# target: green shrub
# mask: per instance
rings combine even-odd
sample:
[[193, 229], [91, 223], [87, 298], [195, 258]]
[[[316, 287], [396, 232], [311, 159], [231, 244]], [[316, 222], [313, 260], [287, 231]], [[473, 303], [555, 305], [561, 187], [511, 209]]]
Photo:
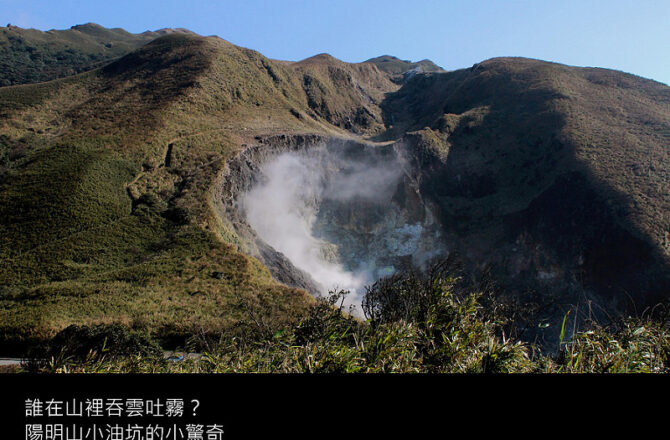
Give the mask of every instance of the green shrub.
[[162, 357], [162, 348], [146, 334], [132, 330], [125, 326], [116, 324], [104, 324], [96, 326], [82, 326], [72, 325], [64, 329], [48, 342], [40, 346], [33, 352], [27, 365], [29, 370], [57, 369], [69, 363], [90, 363], [137, 355], [154, 358]]
[[554, 356], [554, 363], [553, 370], [559, 372], [584, 373], [670, 373], [670, 322], [666, 319], [658, 321], [629, 318], [617, 324], [615, 329], [608, 330], [604, 327], [593, 325], [590, 329], [576, 333], [574, 337], [563, 344], [560, 351]]
[[668, 319], [627, 319], [611, 330], [594, 324], [568, 339], [562, 331], [558, 352], [546, 354], [532, 350], [530, 345], [510, 336], [509, 326], [516, 314], [515, 310], [496, 302], [495, 298], [462, 282], [449, 261], [438, 263], [425, 272], [405, 272], [379, 281], [368, 288], [363, 304], [365, 322], [343, 307], [348, 291], [339, 291], [317, 299], [305, 315], [292, 324], [274, 324], [264, 319], [252, 305], [245, 306], [250, 318], [232, 331], [220, 334], [218, 340], [207, 334], [192, 338], [188, 348], [202, 352], [200, 358], [174, 362], [164, 362], [159, 349], [149, 340], [118, 326], [89, 328], [70, 327], [61, 332], [51, 343], [51, 356], [59, 355], [59, 360], [42, 369], [51, 372], [56, 364], [61, 371], [126, 372], [307, 373], [502, 373], [539, 372], [551, 373], [576, 372], [670, 372], [670, 341]]

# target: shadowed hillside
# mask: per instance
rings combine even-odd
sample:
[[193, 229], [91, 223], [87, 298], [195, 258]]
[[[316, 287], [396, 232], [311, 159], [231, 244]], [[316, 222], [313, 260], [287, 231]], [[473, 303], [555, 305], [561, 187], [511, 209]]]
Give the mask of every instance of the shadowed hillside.
[[666, 297], [669, 291], [668, 264], [670, 255], [667, 212], [670, 208], [668, 159], [670, 140], [670, 89], [663, 84], [619, 72], [602, 69], [577, 68], [528, 59], [502, 58], [489, 60], [464, 70], [416, 77], [384, 102], [385, 120], [392, 126], [389, 136], [410, 132], [409, 139], [426, 151], [425, 166], [429, 170], [422, 184], [432, 190], [446, 223], [453, 227], [451, 241], [474, 265], [491, 264], [502, 278], [517, 280], [519, 287], [546, 290], [548, 286], [562, 285], [569, 292], [598, 291], [597, 302], [633, 306], [633, 301], [649, 304]]
[[15, 26], [0, 27], [0, 86], [41, 82], [76, 74], [104, 64], [133, 50], [160, 36], [176, 32], [191, 32], [181, 29], [165, 29], [153, 32], [149, 31], [139, 34], [131, 34], [120, 28], [108, 29], [93, 23], [74, 26], [68, 30], [52, 30], [45, 32], [33, 29], [25, 29]]

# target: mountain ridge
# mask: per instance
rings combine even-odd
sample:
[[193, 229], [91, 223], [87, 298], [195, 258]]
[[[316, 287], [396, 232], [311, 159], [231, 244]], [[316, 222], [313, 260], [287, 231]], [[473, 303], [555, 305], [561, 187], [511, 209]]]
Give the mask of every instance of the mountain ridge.
[[87, 23], [80, 25], [75, 25], [67, 30], [54, 30], [42, 31], [35, 29], [25, 29], [12, 25], [0, 28], [0, 69], [3, 73], [0, 77], [0, 86], [42, 82], [83, 72], [99, 66], [134, 50], [158, 37], [174, 33], [194, 34], [186, 29], [162, 29], [155, 31], [146, 31], [140, 34], [132, 34], [120, 28], [108, 29], [95, 23]]
[[0, 316], [7, 343], [48, 336], [74, 322], [122, 322], [145, 328], [168, 339], [195, 333], [229, 331], [249, 318], [249, 310], [282, 321], [305, 309], [312, 299], [303, 291], [275, 282], [266, 267], [245, 252], [246, 238], [238, 235], [234, 219], [222, 215], [220, 187], [233, 158], [253, 146], [262, 153], [267, 142], [283, 143], [287, 149], [329, 138], [365, 142], [404, 142], [422, 167], [421, 186], [439, 206], [447, 243], [462, 254], [473, 272], [486, 266], [516, 289], [549, 290], [547, 280], [582, 293], [581, 288], [619, 307], [628, 300], [620, 290], [637, 288], [634, 297], [647, 301], [667, 298], [668, 222], [668, 140], [670, 136], [670, 88], [656, 82], [605, 69], [580, 68], [521, 58], [496, 58], [451, 72], [419, 72], [402, 82], [373, 63], [346, 63], [322, 54], [294, 63], [275, 61], [217, 38], [172, 31], [93, 70], [43, 83], [0, 87], [0, 259]]

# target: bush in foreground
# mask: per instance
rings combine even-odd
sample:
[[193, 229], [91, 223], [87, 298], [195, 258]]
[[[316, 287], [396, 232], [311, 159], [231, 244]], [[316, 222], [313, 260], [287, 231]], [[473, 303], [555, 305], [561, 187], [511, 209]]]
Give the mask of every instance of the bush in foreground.
[[319, 299], [306, 315], [292, 325], [274, 328], [258, 321], [232, 336], [223, 333], [217, 342], [192, 340], [192, 347], [205, 347], [201, 356], [174, 362], [165, 359], [155, 351], [136, 350], [123, 356], [81, 357], [88, 345], [83, 344], [76, 357], [71, 356], [45, 367], [45, 371], [107, 372], [326, 373], [489, 373], [670, 372], [670, 340], [667, 317], [659, 320], [627, 319], [612, 331], [594, 324], [564, 341], [564, 330], [555, 353], [543, 354], [527, 344], [508, 336], [510, 319], [491, 311], [491, 298], [478, 291], [463, 285], [446, 264], [440, 263], [424, 273], [405, 273], [381, 280], [368, 288], [362, 307], [366, 320], [358, 319], [342, 307], [348, 292], [341, 291]]
[[99, 365], [132, 356], [137, 356], [149, 359], [159, 358], [162, 354], [162, 348], [146, 334], [132, 330], [125, 326], [117, 324], [107, 324], [95, 326], [82, 326], [72, 325], [62, 330], [50, 341], [36, 348], [26, 366], [29, 371], [67, 371], [67, 367], [88, 366]]

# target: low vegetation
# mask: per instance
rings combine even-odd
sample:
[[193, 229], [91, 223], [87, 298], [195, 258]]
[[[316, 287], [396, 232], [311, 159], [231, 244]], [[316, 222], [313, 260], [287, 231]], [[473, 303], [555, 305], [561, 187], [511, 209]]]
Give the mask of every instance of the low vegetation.
[[88, 24], [75, 26], [67, 30], [53, 30], [45, 32], [34, 29], [24, 29], [10, 24], [6, 27], [0, 27], [0, 86], [42, 82], [79, 73], [99, 66], [123, 55], [154, 39], [158, 35], [146, 34], [132, 34], [120, 29], [108, 29], [95, 24]]
[[[167, 358], [155, 351], [155, 346], [147, 337], [121, 330], [117, 327], [69, 328], [60, 333], [44, 353], [51, 356], [39, 362], [29, 361], [24, 368], [53, 372], [95, 372], [320, 373], [653, 373], [670, 373], [670, 341], [668, 316], [656, 315], [655, 319], [625, 319], [607, 329], [591, 322], [567, 338], [567, 314], [554, 350], [542, 352], [533, 346], [513, 337], [516, 313], [491, 297], [492, 293], [468, 287], [447, 265], [439, 264], [426, 273], [405, 273], [381, 280], [369, 287], [363, 305], [365, 320], [358, 319], [342, 306], [346, 292], [340, 291], [319, 299], [302, 317], [289, 325], [279, 325], [255, 315], [253, 307], [247, 309], [253, 319], [236, 333], [200, 334], [192, 337], [182, 349], [200, 353], [191, 357], [174, 356]], [[121, 341], [125, 350], [116, 352], [113, 341]]]

